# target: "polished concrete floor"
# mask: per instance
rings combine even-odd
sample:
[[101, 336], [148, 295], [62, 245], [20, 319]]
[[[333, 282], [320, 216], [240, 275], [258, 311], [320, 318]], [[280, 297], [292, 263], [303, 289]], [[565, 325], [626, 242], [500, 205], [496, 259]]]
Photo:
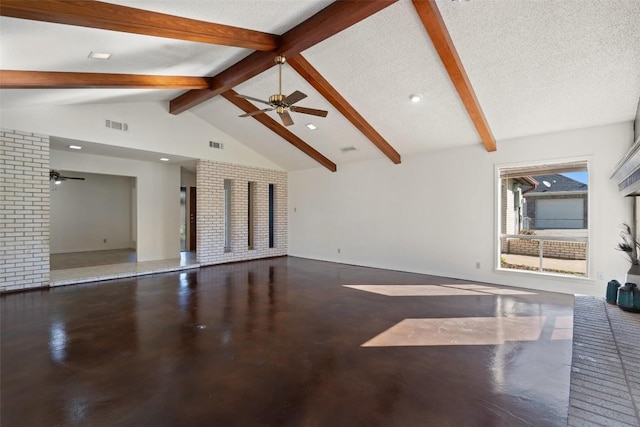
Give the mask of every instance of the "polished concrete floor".
[[120, 280], [1, 295], [0, 425], [5, 426], [350, 426], [558, 426], [567, 424], [571, 354], [572, 296], [494, 286], [428, 276], [285, 257]]

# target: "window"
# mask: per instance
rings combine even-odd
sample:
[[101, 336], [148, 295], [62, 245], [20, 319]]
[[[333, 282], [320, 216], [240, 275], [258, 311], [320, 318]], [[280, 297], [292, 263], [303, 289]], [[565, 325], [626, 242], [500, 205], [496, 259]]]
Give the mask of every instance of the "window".
[[247, 204], [248, 208], [247, 217], [247, 224], [248, 230], [247, 229], [248, 242], [247, 240], [248, 249], [250, 250], [254, 249], [254, 207], [255, 203], [256, 183], [254, 182], [248, 182], [247, 193], [248, 193]]
[[230, 179], [224, 179], [224, 204], [223, 208], [224, 216], [224, 252], [231, 252], [231, 185], [232, 183]]
[[274, 241], [274, 206], [275, 187], [274, 184], [269, 184], [269, 195], [268, 218], [268, 230], [269, 238], [268, 236], [269, 244], [269, 248], [275, 248]]
[[498, 229], [499, 269], [586, 277], [588, 273], [588, 226], [589, 222], [588, 209], [588, 165], [585, 160], [571, 163], [543, 164], [524, 167], [509, 167], [499, 168], [499, 195], [498, 199], [499, 225]]

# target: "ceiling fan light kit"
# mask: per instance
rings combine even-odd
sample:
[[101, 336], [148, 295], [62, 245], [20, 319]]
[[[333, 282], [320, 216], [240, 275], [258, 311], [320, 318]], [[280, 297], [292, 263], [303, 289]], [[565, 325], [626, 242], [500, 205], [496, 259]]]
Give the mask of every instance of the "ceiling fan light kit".
[[77, 177], [65, 176], [63, 175], [58, 171], [51, 169], [49, 173], [49, 179], [55, 183], [53, 184], [59, 185], [62, 181], [69, 180], [85, 180], [85, 178], [81, 177]]
[[285, 126], [289, 126], [295, 123], [288, 112], [293, 112], [312, 115], [320, 117], [327, 117], [328, 111], [302, 107], [292, 105], [307, 97], [307, 95], [297, 90], [292, 93], [288, 96], [282, 95], [282, 66], [286, 61], [285, 57], [280, 55], [275, 57], [275, 62], [278, 66], [279, 74], [279, 89], [278, 93], [270, 96], [268, 101], [263, 100], [245, 95], [237, 94], [238, 97], [258, 102], [269, 105], [269, 108], [255, 111], [238, 116], [241, 117], [249, 117], [271, 111], [276, 111]]

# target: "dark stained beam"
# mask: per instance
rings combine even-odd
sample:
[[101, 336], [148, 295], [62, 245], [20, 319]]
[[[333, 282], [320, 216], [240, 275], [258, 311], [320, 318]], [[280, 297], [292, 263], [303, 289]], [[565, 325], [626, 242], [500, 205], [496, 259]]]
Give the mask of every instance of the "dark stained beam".
[[435, 0], [412, 0], [413, 4], [441, 59], [471, 119], [479, 134], [483, 144], [488, 152], [496, 151], [496, 142], [473, 89], [437, 6]]
[[[337, 169], [336, 164], [327, 158], [276, 121], [266, 114], [258, 114], [252, 117], [300, 150], [334, 173]], [[221, 95], [246, 113], [254, 112], [259, 110], [250, 102], [245, 99], [237, 97], [237, 93], [231, 89], [222, 93]]]
[[288, 58], [287, 62], [326, 99], [365, 136], [389, 158], [393, 163], [397, 164], [401, 163], [401, 156], [349, 103], [301, 54]]
[[63, 72], [25, 71], [8, 70], [0, 70], [0, 88], [28, 89], [33, 88], [129, 88], [156, 89], [200, 89], [209, 87], [210, 79], [203, 77], [147, 75], [93, 73]]
[[210, 89], [190, 91], [172, 100], [169, 109], [172, 114], [178, 114], [227, 91], [275, 65], [274, 58], [276, 54], [290, 57], [299, 53], [359, 22], [387, 7], [399, 0], [344, 0], [333, 3], [318, 13], [282, 35], [280, 47], [273, 52], [255, 52], [244, 59], [215, 76]]
[[[97, 1], [75, 0], [2, 0], [0, 4], [0, 15], [2, 16], [116, 31], [183, 40], [245, 48], [254, 50], [271, 51], [279, 46], [279, 37], [275, 35], [241, 28], [201, 21]], [[217, 7], [213, 1], [210, 7]]]

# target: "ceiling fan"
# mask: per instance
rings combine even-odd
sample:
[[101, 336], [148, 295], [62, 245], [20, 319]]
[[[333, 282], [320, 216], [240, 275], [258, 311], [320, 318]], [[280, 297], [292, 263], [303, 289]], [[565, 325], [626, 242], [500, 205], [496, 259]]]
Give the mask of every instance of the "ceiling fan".
[[299, 91], [295, 91], [288, 96], [282, 95], [282, 64], [287, 60], [282, 56], [276, 56], [275, 61], [279, 68], [279, 93], [270, 96], [268, 101], [261, 100], [250, 96], [238, 94], [237, 97], [243, 98], [269, 105], [271, 107], [264, 109], [244, 114], [238, 117], [248, 117], [275, 110], [280, 117], [284, 125], [287, 126], [294, 124], [289, 112], [293, 112], [306, 114], [323, 117], [327, 116], [328, 112], [324, 110], [315, 109], [297, 106], [292, 105], [307, 97], [307, 95]]
[[51, 170], [50, 169], [49, 176], [50, 181], [52, 181], [56, 184], [60, 184], [61, 182], [69, 179], [74, 180], [85, 180], [85, 178], [81, 177], [77, 177], [63, 176], [59, 171]]

